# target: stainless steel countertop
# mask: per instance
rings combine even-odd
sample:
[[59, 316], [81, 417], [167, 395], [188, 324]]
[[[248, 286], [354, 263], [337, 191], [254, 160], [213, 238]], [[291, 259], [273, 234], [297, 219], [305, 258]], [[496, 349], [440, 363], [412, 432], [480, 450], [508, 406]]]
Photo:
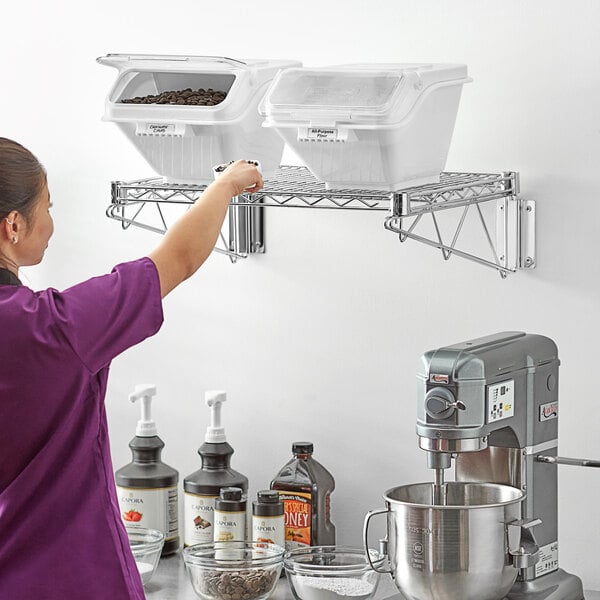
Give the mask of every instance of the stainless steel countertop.
[[[152, 579], [145, 588], [147, 600], [197, 600], [188, 577], [181, 554], [177, 553], [171, 556], [162, 558]], [[402, 600], [402, 596], [398, 592], [390, 576], [382, 575], [375, 600], [381, 600], [396, 597], [392, 600]], [[294, 600], [286, 579], [282, 578], [270, 600]], [[600, 591], [585, 591], [585, 600], [600, 600]]]

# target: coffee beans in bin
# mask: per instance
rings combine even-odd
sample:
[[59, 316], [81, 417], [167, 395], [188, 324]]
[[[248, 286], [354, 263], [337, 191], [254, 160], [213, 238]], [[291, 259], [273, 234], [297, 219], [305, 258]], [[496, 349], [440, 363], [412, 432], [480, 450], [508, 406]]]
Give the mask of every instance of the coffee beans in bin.
[[182, 105], [213, 106], [220, 104], [226, 98], [227, 93], [223, 91], [216, 91], [211, 88], [205, 89], [192, 90], [192, 88], [188, 88], [181, 90], [165, 91], [155, 95], [137, 96], [133, 98], [122, 99], [120, 103], [131, 104], [159, 104]]
[[[264, 174], [272, 177], [281, 163], [284, 141], [276, 131], [263, 127], [264, 118], [258, 110], [266, 89], [280, 70], [301, 65], [299, 61], [274, 59], [233, 59], [222, 57], [140, 54], [112, 54], [99, 58], [98, 62], [118, 69], [118, 76], [106, 98], [104, 119], [114, 123], [137, 149], [156, 173], [164, 178], [165, 183], [184, 184], [209, 184], [214, 180], [213, 166], [239, 157], [254, 157], [260, 159]], [[159, 123], [166, 127], [153, 127]]]

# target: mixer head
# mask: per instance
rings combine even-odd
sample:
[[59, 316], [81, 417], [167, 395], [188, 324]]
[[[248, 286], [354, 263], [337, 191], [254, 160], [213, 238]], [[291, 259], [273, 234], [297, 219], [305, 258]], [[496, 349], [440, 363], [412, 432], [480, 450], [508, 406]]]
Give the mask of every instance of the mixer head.
[[534, 422], [533, 414], [536, 409], [534, 378], [540, 378], [541, 365], [558, 364], [557, 350], [553, 341], [545, 337], [517, 332], [504, 332], [437, 349], [423, 354], [418, 377], [419, 381], [416, 429], [420, 448], [426, 451], [428, 466], [436, 471], [436, 479], [443, 477], [442, 470], [451, 467], [451, 458], [463, 453], [483, 451], [493, 443], [504, 447], [523, 448], [529, 445], [527, 422]]

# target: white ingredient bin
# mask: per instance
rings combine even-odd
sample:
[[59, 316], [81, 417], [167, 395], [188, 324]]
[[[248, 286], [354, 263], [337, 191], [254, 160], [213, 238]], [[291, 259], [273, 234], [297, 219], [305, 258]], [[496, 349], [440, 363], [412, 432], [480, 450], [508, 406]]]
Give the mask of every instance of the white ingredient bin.
[[[118, 77], [106, 99], [104, 120], [115, 122], [156, 172], [168, 182], [179, 183], [210, 183], [213, 179], [212, 168], [216, 165], [243, 158], [260, 160], [264, 175], [268, 177], [280, 165], [284, 142], [276, 132], [262, 127], [263, 118], [258, 110], [267, 88], [280, 69], [301, 66], [301, 62], [288, 60], [238, 60], [224, 57], [124, 54], [110, 54], [96, 59], [99, 63], [118, 68]], [[124, 103], [123, 101], [169, 91], [196, 90], [200, 89], [226, 92], [226, 99], [215, 105], [193, 105]]]
[[380, 189], [390, 191], [439, 181], [440, 174], [444, 169], [452, 136], [463, 84], [470, 82], [465, 64], [374, 64], [313, 68], [290, 68], [280, 72], [272, 82], [260, 110], [265, 116], [264, 127], [275, 129], [315, 176], [330, 188]]

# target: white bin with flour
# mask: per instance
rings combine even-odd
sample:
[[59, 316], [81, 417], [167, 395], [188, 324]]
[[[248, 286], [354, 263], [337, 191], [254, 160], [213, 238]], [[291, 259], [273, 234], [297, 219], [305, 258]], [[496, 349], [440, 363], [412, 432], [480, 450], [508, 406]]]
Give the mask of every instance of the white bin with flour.
[[361, 64], [314, 68], [290, 68], [282, 71], [276, 76], [267, 93], [261, 110], [265, 116], [264, 126], [276, 130], [316, 177], [331, 188], [349, 188], [395, 190], [405, 187], [437, 182], [445, 166], [456, 119], [463, 84], [470, 82], [465, 64]]

